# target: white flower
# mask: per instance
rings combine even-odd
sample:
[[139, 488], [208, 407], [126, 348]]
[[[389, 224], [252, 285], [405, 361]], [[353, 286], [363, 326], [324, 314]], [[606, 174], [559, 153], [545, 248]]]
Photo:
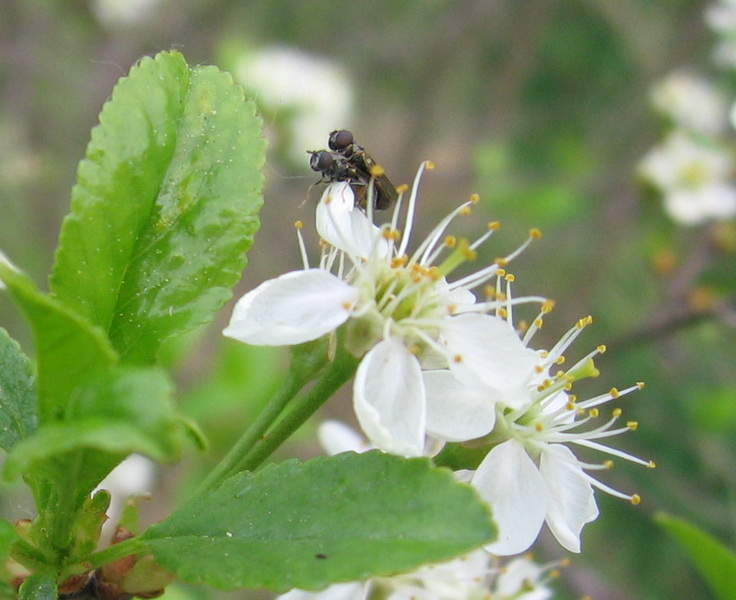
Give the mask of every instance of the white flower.
[[727, 124], [727, 115], [728, 109], [726, 99], [715, 86], [704, 78], [686, 70], [679, 70], [670, 74], [653, 87], [651, 94], [653, 105], [660, 111], [672, 120], [676, 126], [701, 134], [715, 135], [724, 132]]
[[392, 577], [376, 577], [365, 581], [333, 585], [319, 592], [293, 590], [279, 597], [278, 600], [367, 600], [375, 598], [386, 600], [490, 600], [546, 600], [552, 597], [552, 592], [547, 586], [551, 578], [558, 575], [554, 564], [543, 566], [537, 564], [527, 557], [518, 557], [500, 566], [496, 564], [496, 560], [483, 550], [479, 550], [445, 563], [427, 565], [413, 572]]
[[302, 165], [305, 156], [304, 149], [319, 147], [324, 143], [324, 132], [335, 128], [336, 123], [347, 127], [352, 119], [353, 103], [351, 82], [338, 64], [328, 59], [312, 55], [295, 48], [277, 46], [264, 48], [241, 57], [233, 72], [238, 80], [252, 92], [260, 105], [288, 126], [288, 149], [294, 162]]
[[92, 4], [92, 10], [99, 21], [105, 26], [112, 29], [144, 23], [152, 17], [161, 4], [161, 0], [94, 0]]
[[[428, 406], [441, 402], [443, 397], [463, 395], [470, 407], [486, 403], [495, 408], [494, 430], [484, 439], [493, 446], [473, 475], [471, 482], [490, 505], [499, 530], [498, 540], [486, 547], [488, 551], [498, 555], [518, 554], [528, 549], [536, 539], [545, 521], [562, 546], [573, 552], [580, 552], [580, 534], [583, 526], [599, 516], [593, 493], [594, 487], [637, 504], [638, 496], [625, 495], [596, 480], [587, 471], [609, 468], [613, 463], [589, 464], [579, 460], [568, 446], [586, 447], [648, 466], [654, 465], [595, 441], [635, 429], [635, 422], [619, 428], [613, 428], [621, 413], [616, 408], [611, 419], [598, 427], [586, 428], [598, 415], [598, 406], [640, 388], [641, 383], [621, 391], [615, 390], [580, 402], [569, 392], [574, 380], [598, 375], [591, 359], [602, 347], [589, 354], [567, 371], [550, 372], [564, 362], [563, 354], [591, 319], [580, 320], [550, 351], [539, 351], [539, 366], [527, 382], [526, 401], [510, 405], [497, 398], [495, 390], [483, 386], [482, 382], [469, 388], [466, 383], [457, 381], [448, 370], [427, 373], [426, 377], [443, 380], [442, 386], [428, 386]], [[524, 337], [527, 344], [540, 324], [543, 314], [552, 308], [548, 304]], [[441, 396], [433, 393], [441, 389]]]
[[[462, 404], [453, 409], [455, 398], [447, 398], [439, 415], [432, 414], [426, 403], [426, 385], [421, 370], [429, 365], [446, 367], [461, 381], [481, 381], [511, 406], [518, 400], [537, 363], [537, 355], [523, 344], [503, 319], [487, 313], [499, 307], [498, 301], [476, 302], [472, 290], [496, 278], [508, 260], [517, 255], [530, 241], [511, 254], [459, 280], [449, 283], [445, 277], [460, 264], [473, 258], [477, 248], [498, 228], [494, 224], [473, 244], [444, 235], [453, 218], [468, 213], [474, 200], [468, 201], [444, 218], [411, 256], [407, 254], [416, 204], [417, 186], [425, 164], [419, 171], [408, 205], [402, 233], [396, 226], [403, 194], [396, 207], [391, 224], [375, 227], [368, 216], [355, 206], [354, 194], [346, 182], [329, 184], [317, 209], [320, 232], [327, 243], [318, 269], [308, 269], [304, 252], [305, 269], [268, 281], [239, 300], [224, 334], [247, 343], [266, 345], [296, 344], [317, 338], [345, 326], [345, 348], [362, 359], [354, 380], [353, 403], [358, 420], [370, 441], [384, 451], [407, 456], [422, 455], [427, 434], [442, 440], [468, 440], [488, 433], [494, 424], [488, 419], [494, 408], [483, 405], [484, 428], [461, 412]], [[521, 298], [518, 302], [543, 301], [539, 298]]]
[[109, 491], [111, 496], [110, 506], [107, 512], [108, 519], [105, 524], [105, 529], [113, 529], [117, 524], [123, 508], [129, 497], [133, 495], [148, 495], [155, 484], [156, 472], [156, 463], [144, 456], [136, 454], [132, 454], [111, 471], [99, 485], [96, 489], [104, 489]]
[[736, 188], [731, 182], [735, 165], [732, 157], [725, 149], [713, 144], [707, 145], [681, 130], [676, 130], [669, 134], [663, 143], [651, 150], [641, 163], [640, 170], [642, 176], [662, 191], [666, 208], [672, 218], [686, 225], [698, 224], [708, 219], [726, 219], [736, 215]]

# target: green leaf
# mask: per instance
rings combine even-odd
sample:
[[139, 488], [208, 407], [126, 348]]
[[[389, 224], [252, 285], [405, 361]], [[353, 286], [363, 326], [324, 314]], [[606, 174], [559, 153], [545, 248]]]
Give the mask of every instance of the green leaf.
[[16, 533], [12, 524], [7, 521], [0, 519], [0, 560], [5, 558], [9, 552], [12, 544], [16, 538]]
[[52, 297], [41, 293], [26, 275], [0, 262], [0, 275], [14, 301], [24, 313], [29, 321], [34, 335], [38, 376], [38, 416], [40, 424], [61, 419], [73, 390], [81, 383], [98, 371], [115, 363], [117, 356], [102, 331]]
[[37, 427], [35, 379], [32, 372], [32, 366], [29, 359], [23, 353], [18, 345], [8, 334], [4, 329], [0, 328], [0, 448], [9, 451], [15, 444], [29, 436]]
[[265, 144], [260, 133], [260, 120], [230, 76], [212, 67], [189, 68], [179, 52], [162, 52], [153, 59], [145, 57], [116, 87], [100, 115], [100, 125], [94, 128], [86, 157], [79, 165], [78, 182], [72, 193], [72, 213], [65, 218], [50, 284], [54, 294], [108, 333], [116, 349], [130, 362], [150, 362], [164, 338], [184, 332], [206, 321], [230, 298], [230, 288], [239, 280], [258, 222], [256, 215], [260, 207]]
[[31, 574], [25, 580], [21, 586], [19, 592], [19, 600], [57, 600], [58, 596], [56, 584], [54, 580], [50, 575], [44, 574]]
[[678, 540], [688, 553], [692, 561], [708, 584], [715, 595], [720, 600], [736, 600], [736, 554], [724, 546], [713, 537], [703, 532], [686, 521], [661, 513], [656, 518], [659, 524], [673, 537]]
[[219, 488], [189, 502], [164, 521], [148, 529], [141, 538], [149, 544], [156, 561], [186, 581], [207, 584], [217, 588], [264, 587], [279, 592], [292, 588], [317, 589], [330, 583], [398, 573], [426, 563], [446, 560], [492, 541], [495, 532], [488, 509], [469, 485], [456, 482], [450, 470], [433, 468], [427, 459], [403, 459], [374, 451], [359, 455], [350, 453], [301, 463], [294, 460], [271, 466], [253, 475], [243, 473], [229, 479]]

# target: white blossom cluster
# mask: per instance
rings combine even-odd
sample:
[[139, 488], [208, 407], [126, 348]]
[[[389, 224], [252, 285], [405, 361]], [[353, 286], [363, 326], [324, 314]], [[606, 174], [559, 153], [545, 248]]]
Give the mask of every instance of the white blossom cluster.
[[[419, 180], [426, 163], [418, 173], [406, 207], [402, 192], [389, 223], [374, 226], [371, 207], [365, 212], [356, 205], [354, 193], [347, 182], [329, 183], [317, 208], [317, 226], [324, 243], [319, 267], [310, 268], [303, 249], [304, 268], [265, 282], [239, 299], [224, 335], [255, 345], [292, 345], [335, 334], [340, 328], [339, 343], [361, 360], [353, 381], [353, 406], [358, 422], [371, 447], [403, 456], [435, 455], [448, 443], [470, 444], [486, 453], [480, 463], [457, 473], [458, 478], [471, 482], [490, 505], [499, 530], [499, 538], [485, 549], [495, 555], [506, 556], [522, 553], [533, 544], [545, 522], [563, 547], [579, 553], [581, 529], [598, 516], [594, 487], [637, 504], [639, 496], [623, 494], [601, 483], [592, 473], [610, 468], [612, 460], [592, 464], [579, 459], [572, 448], [585, 448], [646, 465], [654, 465], [603, 444], [602, 440], [637, 427], [633, 421], [619, 426], [620, 408], [598, 424], [600, 407], [638, 388], [640, 384], [581, 400], [571, 392], [574, 381], [598, 375], [592, 359], [605, 348], [597, 348], [565, 369], [565, 353], [591, 319], [582, 319], [550, 349], [534, 349], [530, 342], [553, 304], [542, 297], [512, 297], [508, 263], [539, 235], [535, 230], [520, 248], [460, 278], [449, 279], [456, 267], [477, 258], [477, 250], [499, 228], [495, 222], [473, 243], [445, 233], [454, 219], [470, 213], [476, 197], [454, 209], [409, 253]], [[514, 310], [521, 304], [540, 304], [539, 314], [527, 328], [514, 325]]]

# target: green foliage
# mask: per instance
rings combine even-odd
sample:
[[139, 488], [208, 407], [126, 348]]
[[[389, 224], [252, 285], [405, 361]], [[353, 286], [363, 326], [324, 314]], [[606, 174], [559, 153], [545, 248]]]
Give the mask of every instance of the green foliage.
[[255, 216], [260, 207], [264, 143], [260, 135], [260, 123], [251, 104], [244, 102], [242, 89], [233, 85], [231, 77], [212, 67], [189, 68], [181, 55], [173, 51], [142, 60], [115, 88], [111, 101], [106, 104], [78, 172], [78, 184], [73, 191], [72, 211], [63, 224], [51, 284], [52, 293], [108, 333], [113, 345], [125, 360], [141, 363], [152, 361], [163, 339], [189, 330], [206, 321], [230, 298], [230, 288], [237, 282], [245, 265], [244, 255], [259, 224]]
[[18, 600], [57, 600], [58, 596], [57, 589], [54, 579], [49, 574], [31, 574], [24, 582], [20, 588]]
[[408, 460], [375, 452], [358, 455], [350, 453], [300, 463], [294, 460], [270, 466], [254, 475], [244, 473], [229, 479], [219, 488], [187, 503], [168, 518], [142, 534], [159, 563], [191, 583], [205, 583], [218, 588], [263, 587], [282, 592], [293, 587], [315, 590], [330, 583], [398, 573], [426, 563], [443, 561], [492, 540], [495, 533], [488, 510], [469, 486], [456, 482], [448, 470], [432, 468], [426, 459]]
[[736, 600], [736, 553], [728, 549], [712, 537], [684, 520], [660, 513], [657, 517], [659, 524], [684, 547], [693, 562], [716, 596], [720, 600]]
[[35, 429], [37, 425], [35, 380], [32, 373], [32, 366], [29, 360], [23, 353], [17, 343], [11, 339], [6, 331], [0, 327], [0, 448], [8, 452], [18, 442], [28, 437]]

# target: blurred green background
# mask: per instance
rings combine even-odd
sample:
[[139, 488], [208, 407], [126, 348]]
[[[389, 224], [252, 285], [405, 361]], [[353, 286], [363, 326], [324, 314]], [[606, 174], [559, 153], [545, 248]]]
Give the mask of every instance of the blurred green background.
[[[487, 260], [514, 249], [533, 225], [546, 234], [511, 265], [517, 279], [516, 294], [542, 294], [558, 301], [535, 345], [548, 348], [577, 319], [592, 313], [595, 320], [569, 354], [575, 359], [602, 342], [610, 349], [596, 361], [603, 375], [575, 386], [580, 398], [645, 380], [647, 388], [622, 400], [625, 418], [641, 423], [637, 432], [616, 439], [614, 445], [658, 463], [654, 472], [622, 461], [602, 478], [612, 486], [644, 498], [637, 507], [598, 493], [602, 517], [584, 529], [583, 550], [562, 573], [559, 598], [626, 599], [710, 598], [709, 593], [680, 550], [652, 521], [654, 511], [664, 510], [686, 518], [731, 546], [736, 546], [736, 381], [734, 231], [730, 223], [683, 229], [667, 219], [658, 200], [643, 192], [636, 180], [636, 164], [661, 135], [662, 126], [649, 106], [649, 86], [673, 69], [685, 66], [711, 73], [712, 36], [702, 20], [706, 2], [687, 0], [376, 0], [368, 3], [331, 0], [0, 0], [0, 248], [43, 285], [80, 160], [99, 111], [115, 83], [141, 56], [172, 47], [183, 52], [191, 64], [215, 64], [252, 88], [263, 113], [270, 142], [263, 222], [238, 294], [267, 278], [301, 265], [292, 223], [309, 220], [320, 190], [308, 188], [318, 179], [308, 168], [306, 150], [323, 148], [331, 129], [349, 127], [396, 184], [410, 182], [421, 159], [432, 159], [438, 165], [422, 182], [420, 233], [474, 192], [482, 196], [474, 219], [461, 222], [467, 236], [480, 234], [487, 220], [501, 220], [503, 227], [483, 258]], [[162, 473], [147, 518], [153, 521], [227, 445], [276, 384], [288, 361], [284, 353], [224, 343], [219, 333], [230, 312], [225, 309], [216, 324], [169, 348], [165, 357], [176, 370], [182, 406], [200, 422], [212, 441], [212, 455], [195, 455]], [[314, 57], [270, 90], [257, 86], [248, 69], [265, 48], [274, 64], [284, 47]], [[0, 298], [0, 323], [32, 353], [29, 334], [5, 296]], [[535, 556], [544, 561], [566, 556], [551, 538], [544, 535]], [[306, 456], [319, 452], [310, 431], [285, 452]], [[332, 401], [322, 415], [352, 418], [347, 395]], [[3, 509], [17, 518], [27, 516], [12, 494]], [[295, 91], [316, 98], [309, 107]], [[247, 598], [253, 593], [220, 594]]]

